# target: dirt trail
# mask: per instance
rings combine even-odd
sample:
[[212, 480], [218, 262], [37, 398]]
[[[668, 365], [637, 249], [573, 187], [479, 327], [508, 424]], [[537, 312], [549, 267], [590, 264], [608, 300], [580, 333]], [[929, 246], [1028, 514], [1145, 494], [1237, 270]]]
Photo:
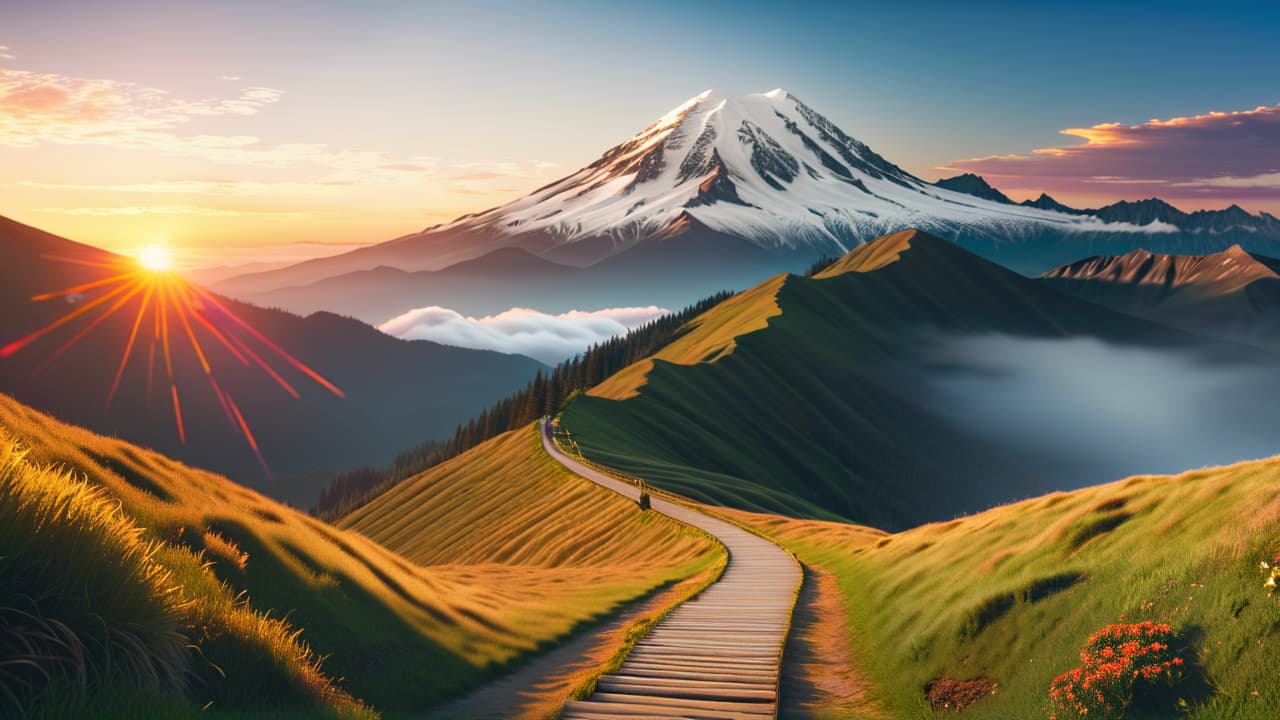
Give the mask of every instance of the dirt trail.
[[827, 718], [847, 720], [880, 720], [888, 717], [867, 696], [871, 686], [855, 669], [842, 595], [834, 576], [820, 568], [805, 566], [805, 580], [794, 614], [791, 635], [788, 640], [783, 665], [781, 718]]

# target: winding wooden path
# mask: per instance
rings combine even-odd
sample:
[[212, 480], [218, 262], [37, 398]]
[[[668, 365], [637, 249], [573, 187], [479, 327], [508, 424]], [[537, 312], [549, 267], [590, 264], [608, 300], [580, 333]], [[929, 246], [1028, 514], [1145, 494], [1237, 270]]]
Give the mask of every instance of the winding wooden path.
[[[651, 509], [706, 532], [720, 540], [729, 552], [729, 563], [721, 577], [696, 597], [675, 609], [638, 643], [616, 674], [603, 677], [589, 700], [568, 703], [562, 718], [577, 720], [612, 720], [646, 718], [772, 718], [777, 716], [780, 663], [796, 593], [803, 576], [794, 558], [773, 543], [732, 524], [653, 495]], [[588, 467], [560, 450], [552, 438], [550, 425], [542, 423], [542, 441], [547, 453], [575, 474], [636, 500], [640, 488]]]

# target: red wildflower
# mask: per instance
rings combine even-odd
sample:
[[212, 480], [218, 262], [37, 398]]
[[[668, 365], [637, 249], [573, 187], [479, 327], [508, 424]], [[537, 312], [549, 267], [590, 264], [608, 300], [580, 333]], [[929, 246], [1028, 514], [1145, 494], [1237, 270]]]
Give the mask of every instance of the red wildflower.
[[1172, 628], [1167, 624], [1147, 622], [1108, 625], [1091, 634], [1080, 653], [1082, 665], [1054, 678], [1049, 691], [1049, 715], [1052, 719], [1093, 715], [1104, 718], [1120, 718], [1131, 700], [1134, 683], [1175, 679], [1175, 669], [1183, 666], [1183, 660], [1173, 654], [1167, 641], [1172, 638]]

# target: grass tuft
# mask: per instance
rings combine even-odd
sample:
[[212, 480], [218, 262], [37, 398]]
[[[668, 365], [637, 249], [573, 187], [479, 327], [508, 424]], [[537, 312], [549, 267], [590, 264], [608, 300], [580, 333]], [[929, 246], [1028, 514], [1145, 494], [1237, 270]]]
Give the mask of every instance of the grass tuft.
[[153, 558], [158, 546], [143, 539], [143, 532], [103, 493], [65, 471], [31, 464], [16, 443], [0, 430], [0, 592], [0, 702], [18, 713], [52, 683], [81, 689], [93, 683], [111, 683], [153, 692], [181, 692], [187, 685], [190, 660], [179, 624], [188, 606], [170, 573]]
[[[403, 484], [410, 494], [370, 521], [401, 556], [358, 533], [332, 527], [218, 476], [188, 467], [150, 451], [63, 424], [0, 394], [0, 447], [7, 444], [0, 499], [0, 717], [166, 717], [203, 716], [202, 707], [222, 717], [355, 717], [416, 712], [469, 690], [652, 589], [694, 575], [715, 562], [715, 543], [586, 481], [572, 477], [541, 452], [531, 426]], [[36, 539], [33, 526], [52, 537]]]

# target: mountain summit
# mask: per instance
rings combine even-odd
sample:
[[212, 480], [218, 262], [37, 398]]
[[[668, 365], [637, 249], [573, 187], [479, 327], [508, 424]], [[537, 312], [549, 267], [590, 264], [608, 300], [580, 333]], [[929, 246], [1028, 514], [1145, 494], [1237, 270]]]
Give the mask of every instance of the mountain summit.
[[893, 164], [785, 90], [734, 97], [708, 91], [678, 106], [637, 135], [610, 150], [584, 169], [510, 204], [460, 222], [469, 225], [496, 224], [508, 233], [539, 234], [545, 256], [585, 266], [688, 225], [743, 239], [766, 251], [805, 255], [842, 253], [885, 232], [911, 225], [953, 235], [960, 227], [998, 231], [1013, 225], [1035, 223], [1084, 227], [1101, 224], [1092, 218], [1072, 218], [996, 202], [975, 202], [973, 197], [929, 184]]
[[[622, 302], [682, 306], [722, 289], [743, 289], [779, 271], [799, 272], [822, 256], [840, 256], [870, 239], [916, 227], [1019, 272], [1035, 274], [1088, 255], [1118, 255], [1138, 247], [1183, 253], [1217, 251], [1239, 241], [1252, 251], [1270, 252], [1272, 237], [1215, 224], [1213, 233], [1195, 233], [1168, 222], [1169, 212], [1142, 204], [1116, 211], [1075, 211], [1055, 203], [1014, 204], [977, 176], [963, 176], [934, 184], [918, 178], [881, 155], [786, 90], [734, 97], [709, 90], [684, 102], [582, 168], [509, 203], [383, 243], [265, 273], [246, 275], [217, 284], [216, 289], [239, 298], [304, 313], [327, 309], [379, 323], [410, 308], [440, 305], [471, 313], [490, 313], [517, 305], [558, 309], [615, 306]], [[551, 263], [557, 282], [504, 277], [497, 292], [480, 293], [473, 268], [462, 274], [457, 265], [514, 249], [527, 253], [525, 260]], [[573, 269], [585, 270], [566, 288], [562, 275]]]
[[1091, 231], [1138, 232], [1140, 227], [988, 200], [928, 183], [894, 164], [784, 89], [736, 97], [709, 90], [684, 102], [581, 169], [509, 203], [413, 234], [330, 258], [317, 259], [282, 270], [242, 277], [218, 287], [246, 297], [285, 287], [304, 285], [338, 275], [385, 265], [410, 272], [439, 270], [511, 246], [557, 263], [585, 268], [608, 260], [677, 263], [682, 253], [767, 265], [770, 271], [800, 269], [819, 256], [842, 254], [867, 240], [908, 227], [918, 227], [952, 240], [971, 238], [988, 246], [1049, 231], [1056, 235]]

